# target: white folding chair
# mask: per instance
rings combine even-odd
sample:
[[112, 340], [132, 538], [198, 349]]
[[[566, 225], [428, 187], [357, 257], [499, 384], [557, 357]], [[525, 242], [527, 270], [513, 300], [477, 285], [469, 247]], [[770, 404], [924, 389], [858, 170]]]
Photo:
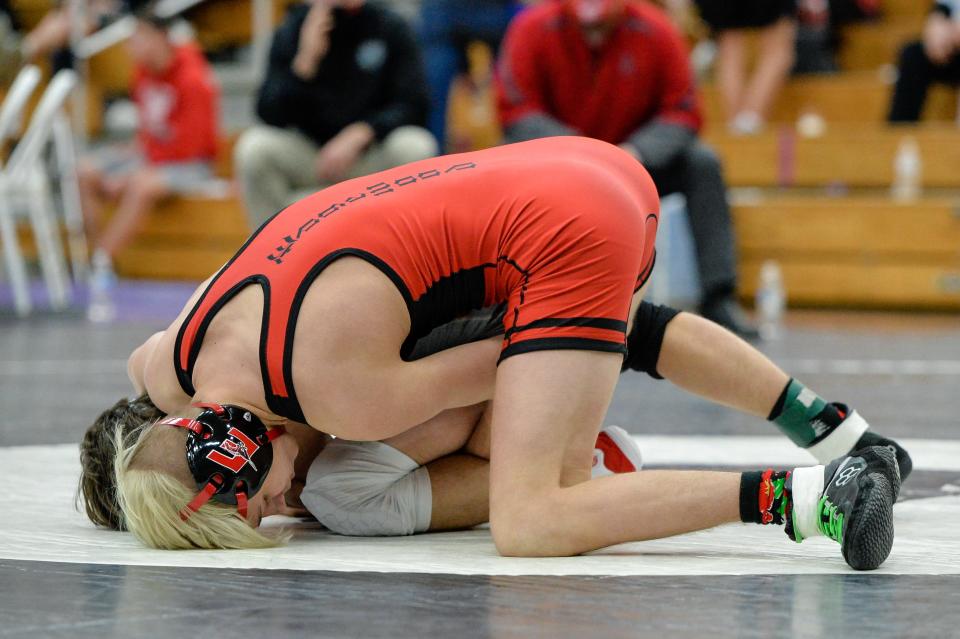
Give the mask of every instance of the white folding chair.
[[70, 70], [61, 70], [52, 80], [44, 92], [24, 135], [13, 151], [6, 166], [0, 171], [0, 219], [6, 218], [11, 225], [18, 206], [22, 206], [27, 210], [39, 254], [42, 271], [52, 309], [64, 309], [69, 302], [69, 280], [47, 173], [42, 154], [52, 138], [55, 120], [77, 82], [77, 74]]
[[68, 234], [68, 248], [74, 282], [86, 283], [88, 275], [88, 251], [77, 171], [77, 155], [74, 140], [74, 136], [69, 117], [62, 110], [57, 113], [53, 123], [53, 142], [59, 177], [61, 201], [65, 226]]
[[[15, 311], [22, 316], [30, 312], [32, 306], [30, 298], [26, 269], [16, 233], [16, 228], [12, 215], [3, 213], [9, 208], [2, 192], [0, 192], [0, 234], [6, 267], [12, 286]], [[28, 65], [22, 69], [12, 84], [0, 109], [0, 147], [19, 129], [27, 102], [41, 80], [41, 72], [36, 66]]]

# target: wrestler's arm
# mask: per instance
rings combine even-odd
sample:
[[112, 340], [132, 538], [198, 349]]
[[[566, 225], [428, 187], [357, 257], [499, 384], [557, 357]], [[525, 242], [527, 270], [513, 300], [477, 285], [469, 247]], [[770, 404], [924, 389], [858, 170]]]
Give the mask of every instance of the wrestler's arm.
[[147, 364], [151, 356], [164, 335], [165, 331], [160, 331], [155, 333], [142, 344], [134, 350], [128, 359], [127, 368], [127, 373], [137, 395], [142, 395], [146, 390], [145, 381], [145, 372]]
[[[377, 315], [369, 315], [363, 329], [341, 324], [336, 342], [330, 341], [313, 351], [316, 355], [301, 360], [305, 365], [301, 368], [294, 357], [294, 379], [302, 378], [306, 381], [297, 387], [312, 390], [298, 393], [309, 424], [324, 424], [323, 430], [350, 440], [386, 440], [426, 422], [446, 410], [478, 404], [492, 398], [502, 338], [497, 337], [450, 348], [415, 361], [405, 361], [400, 358], [398, 346], [405, 334], [389, 335], [389, 326], [377, 326]], [[310, 351], [306, 336], [301, 343]]]
[[477, 404], [492, 398], [502, 338], [494, 338], [454, 347], [415, 361], [404, 361], [400, 355], [401, 345], [409, 338], [410, 328], [406, 304], [394, 285], [378, 271], [356, 259], [344, 258], [333, 263], [313, 285], [323, 287], [323, 295], [305, 295], [298, 324], [308, 325], [315, 318], [323, 323], [323, 330], [297, 330], [293, 343], [292, 376], [307, 423], [325, 425], [322, 429], [336, 436], [357, 441], [379, 441], [395, 436], [429, 420], [445, 410]]
[[354, 535], [402, 535], [417, 532], [466, 528], [485, 522], [489, 517], [489, 461], [481, 456], [488, 447], [482, 440], [489, 435], [489, 401], [484, 403], [445, 411], [424, 423], [379, 444], [371, 442], [359, 443], [335, 440], [329, 450], [314, 459], [302, 498], [304, 503], [321, 522], [335, 532]]
[[445, 411], [480, 403], [492, 399], [496, 373], [496, 364], [500, 351], [501, 338], [493, 338], [452, 348], [413, 362], [404, 362], [395, 355], [391, 361], [381, 361], [380, 365], [371, 365], [368, 371], [371, 386], [376, 389], [373, 397], [368, 397], [359, 428], [366, 430], [364, 439], [385, 440], [425, 422]]

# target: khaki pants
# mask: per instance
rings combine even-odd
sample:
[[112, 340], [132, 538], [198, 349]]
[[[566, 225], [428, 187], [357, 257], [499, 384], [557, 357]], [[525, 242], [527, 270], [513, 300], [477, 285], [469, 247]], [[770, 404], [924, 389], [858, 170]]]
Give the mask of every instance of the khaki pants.
[[[267, 126], [256, 126], [245, 131], [238, 141], [234, 151], [235, 166], [251, 227], [255, 229], [276, 212], [307, 195], [330, 185], [319, 182], [315, 172], [315, 160], [319, 147], [311, 140], [297, 131]], [[437, 142], [425, 128], [405, 125], [394, 130], [382, 141], [371, 146], [348, 172], [346, 178], [358, 177], [434, 156], [437, 152]]]

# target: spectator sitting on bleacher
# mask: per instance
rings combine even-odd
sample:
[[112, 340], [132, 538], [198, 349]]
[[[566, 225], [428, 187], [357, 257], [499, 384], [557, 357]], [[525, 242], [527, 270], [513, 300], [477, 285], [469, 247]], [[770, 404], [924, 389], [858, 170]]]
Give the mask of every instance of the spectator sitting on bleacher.
[[[218, 137], [219, 90], [212, 71], [195, 43], [173, 43], [168, 33], [169, 21], [156, 18], [148, 6], [139, 13], [135, 32], [127, 44], [134, 66], [132, 93], [139, 117], [138, 148], [109, 149], [83, 160], [79, 172], [81, 196], [88, 232], [94, 236], [92, 291], [94, 297], [113, 285], [112, 259], [129, 241], [157, 201], [170, 194], [194, 191], [204, 186], [213, 176], [213, 161], [217, 153]], [[118, 202], [115, 213], [101, 234], [96, 231], [105, 199]]]
[[[797, 0], [695, 0], [705, 21], [716, 34], [718, 50], [715, 75], [723, 99], [729, 129], [735, 134], [755, 134], [761, 130], [775, 96], [787, 77], [794, 63], [795, 53]], [[755, 70], [747, 78], [747, 31], [759, 29], [759, 49]]]
[[735, 300], [736, 264], [730, 212], [720, 163], [714, 152], [697, 139], [702, 116], [684, 42], [666, 15], [659, 9], [646, 3], [617, 0], [565, 0], [537, 5], [518, 15], [507, 32], [498, 69], [498, 108], [508, 142], [558, 135], [584, 135], [617, 144], [638, 159], [650, 173], [661, 196], [679, 191], [686, 197], [703, 292], [699, 311], [707, 318], [743, 336], [756, 336], [755, 328], [747, 321]]
[[419, 49], [408, 24], [400, 17], [382, 6], [360, 0], [316, 0], [293, 7], [273, 38], [268, 72], [260, 91], [256, 112], [267, 126], [256, 126], [243, 133], [235, 148], [235, 164], [252, 228], [258, 227], [268, 217], [309, 192], [345, 179], [364, 175], [437, 154], [436, 140], [425, 128], [428, 99]]
[[[68, 2], [62, 1], [48, 11], [40, 22], [22, 38], [19, 44], [19, 55], [23, 63], [38, 63], [49, 57], [53, 73], [65, 68], [73, 68], [74, 55], [70, 47], [72, 31], [74, 26], [74, 16]], [[86, 36], [95, 31], [103, 28], [127, 12], [132, 11], [146, 3], [142, 0], [89, 0], [84, 7], [84, 18], [86, 22], [82, 35]]]
[[919, 120], [930, 85], [935, 82], [960, 85], [960, 0], [938, 0], [927, 19], [921, 40], [908, 43], [901, 52], [898, 69], [899, 73], [888, 118], [892, 122], [915, 122]]

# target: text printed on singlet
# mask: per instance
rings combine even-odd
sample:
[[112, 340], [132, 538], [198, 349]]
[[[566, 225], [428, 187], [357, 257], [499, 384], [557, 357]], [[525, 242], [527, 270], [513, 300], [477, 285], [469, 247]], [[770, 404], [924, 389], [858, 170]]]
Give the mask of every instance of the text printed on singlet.
[[454, 172], [472, 169], [478, 165], [471, 161], [454, 164], [443, 170], [439, 169], [432, 169], [401, 177], [389, 183], [385, 182], [379, 182], [367, 187], [355, 195], [345, 198], [343, 202], [336, 202], [331, 204], [300, 225], [296, 231], [289, 233], [281, 238], [282, 244], [277, 246], [272, 252], [267, 255], [266, 259], [277, 264], [282, 264], [284, 259], [293, 249], [302, 236], [309, 231], [323, 219], [346, 208], [351, 204], [369, 197], [378, 197], [394, 192], [398, 189]]

